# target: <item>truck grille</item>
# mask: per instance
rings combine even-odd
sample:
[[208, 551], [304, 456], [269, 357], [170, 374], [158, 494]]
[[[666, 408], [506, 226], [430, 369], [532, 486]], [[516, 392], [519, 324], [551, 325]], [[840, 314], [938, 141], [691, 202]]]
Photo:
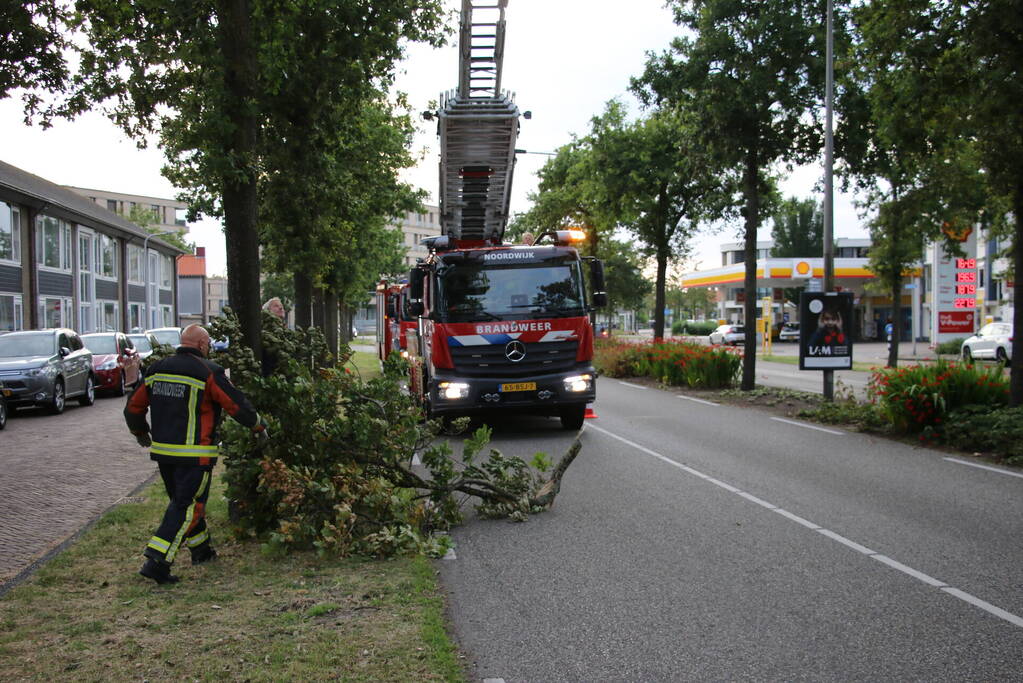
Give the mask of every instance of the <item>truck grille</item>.
[[540, 342], [525, 343], [526, 351], [525, 357], [515, 364], [505, 357], [505, 344], [456, 347], [450, 349], [453, 363], [456, 371], [470, 377], [522, 377], [564, 371], [570, 369], [575, 365], [578, 346], [578, 341]]

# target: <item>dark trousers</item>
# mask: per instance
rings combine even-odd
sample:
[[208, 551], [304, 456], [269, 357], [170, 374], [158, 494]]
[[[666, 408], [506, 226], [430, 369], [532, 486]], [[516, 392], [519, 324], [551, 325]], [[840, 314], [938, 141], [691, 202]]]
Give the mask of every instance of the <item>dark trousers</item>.
[[159, 463], [159, 470], [170, 500], [160, 525], [148, 543], [144, 554], [150, 558], [172, 563], [182, 545], [193, 550], [210, 540], [205, 519], [205, 506], [209, 493], [213, 467]]

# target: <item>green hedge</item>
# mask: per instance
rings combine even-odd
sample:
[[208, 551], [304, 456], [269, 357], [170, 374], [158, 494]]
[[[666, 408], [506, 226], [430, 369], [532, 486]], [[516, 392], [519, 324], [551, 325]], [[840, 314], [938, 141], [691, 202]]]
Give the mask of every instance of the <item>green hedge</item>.
[[707, 321], [695, 322], [679, 320], [673, 323], [671, 329], [672, 334], [676, 336], [688, 335], [693, 336], [706, 336], [719, 326], [716, 321]]

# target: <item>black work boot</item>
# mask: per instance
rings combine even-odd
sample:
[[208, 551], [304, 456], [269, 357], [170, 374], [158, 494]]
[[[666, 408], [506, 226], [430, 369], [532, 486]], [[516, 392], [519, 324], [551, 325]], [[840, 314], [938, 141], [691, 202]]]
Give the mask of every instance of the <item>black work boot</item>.
[[191, 555], [192, 565], [198, 565], [216, 560], [217, 554], [208, 541], [190, 549]]
[[171, 574], [171, 565], [164, 561], [151, 558], [148, 558], [143, 566], [139, 571], [139, 574], [154, 581], [159, 584], [171, 584], [179, 582], [179, 578]]

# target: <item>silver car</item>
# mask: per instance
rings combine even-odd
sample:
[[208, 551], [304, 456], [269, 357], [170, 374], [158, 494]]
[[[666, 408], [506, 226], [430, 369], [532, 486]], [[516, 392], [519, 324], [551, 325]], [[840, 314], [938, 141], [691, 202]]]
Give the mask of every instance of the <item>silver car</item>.
[[996, 322], [985, 325], [974, 335], [964, 341], [961, 348], [961, 356], [964, 361], [969, 362], [975, 359], [992, 359], [1006, 364], [1011, 360], [1012, 348], [1012, 325], [1008, 323]]
[[67, 398], [77, 397], [82, 406], [92, 405], [95, 398], [95, 381], [92, 368], [92, 354], [73, 330], [58, 328], [45, 330], [14, 332], [0, 336], [0, 380], [7, 395], [8, 406], [39, 405], [48, 408], [54, 415], [63, 412]]
[[800, 338], [800, 328], [798, 322], [785, 322], [779, 333], [778, 340], [781, 342], [791, 341], [792, 342], [799, 342]]
[[710, 343], [714, 345], [719, 345], [724, 344], [731, 345], [744, 344], [745, 340], [745, 331], [742, 325], [725, 324], [720, 326], [710, 333], [709, 338]]

